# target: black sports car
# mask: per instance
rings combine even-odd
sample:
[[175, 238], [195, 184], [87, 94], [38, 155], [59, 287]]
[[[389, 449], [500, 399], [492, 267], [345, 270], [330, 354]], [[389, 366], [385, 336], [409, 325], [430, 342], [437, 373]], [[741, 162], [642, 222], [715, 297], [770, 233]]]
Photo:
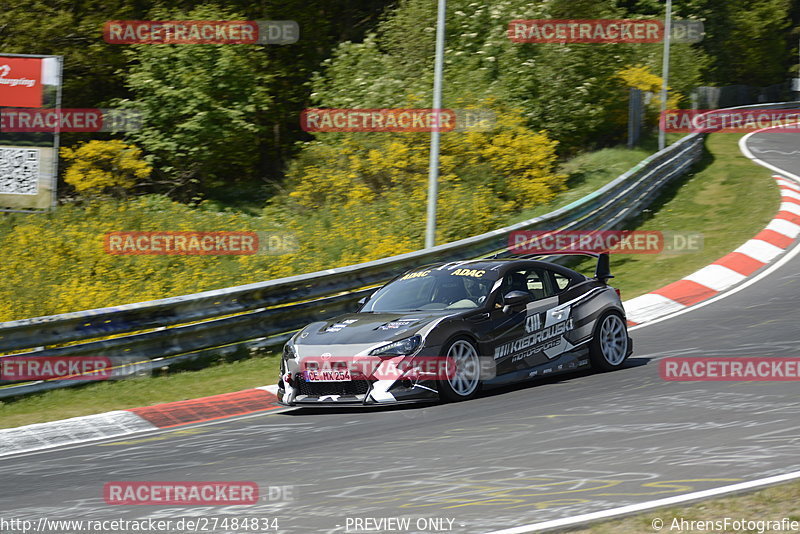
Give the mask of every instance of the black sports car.
[[439, 400], [456, 401], [472, 398], [482, 386], [496, 386], [588, 367], [606, 371], [620, 367], [633, 350], [619, 293], [606, 283], [611, 276], [607, 254], [591, 254], [599, 259], [594, 277], [590, 278], [558, 264], [530, 259], [490, 259], [433, 264], [400, 275], [361, 302], [358, 312], [311, 324], [295, 334], [284, 347], [278, 393], [281, 403], [292, 406], [333, 404], [372, 405]]

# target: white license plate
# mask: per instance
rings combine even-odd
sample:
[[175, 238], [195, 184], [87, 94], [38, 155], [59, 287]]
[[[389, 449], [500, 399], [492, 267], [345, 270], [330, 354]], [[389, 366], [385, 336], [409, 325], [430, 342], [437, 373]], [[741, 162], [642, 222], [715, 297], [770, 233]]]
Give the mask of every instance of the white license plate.
[[349, 369], [320, 369], [316, 370], [305, 370], [305, 378], [307, 382], [343, 382], [352, 380]]

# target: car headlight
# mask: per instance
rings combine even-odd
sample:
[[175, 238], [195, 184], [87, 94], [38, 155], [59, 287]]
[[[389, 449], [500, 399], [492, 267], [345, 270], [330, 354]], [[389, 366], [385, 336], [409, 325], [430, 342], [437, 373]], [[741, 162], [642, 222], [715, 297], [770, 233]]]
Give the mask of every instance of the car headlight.
[[283, 355], [284, 359], [293, 359], [297, 358], [297, 355], [293, 345], [289, 343], [288, 343], [284, 345], [283, 351]]
[[377, 348], [371, 351], [369, 355], [400, 355], [404, 356], [412, 353], [418, 349], [421, 343], [421, 336], [415, 335]]

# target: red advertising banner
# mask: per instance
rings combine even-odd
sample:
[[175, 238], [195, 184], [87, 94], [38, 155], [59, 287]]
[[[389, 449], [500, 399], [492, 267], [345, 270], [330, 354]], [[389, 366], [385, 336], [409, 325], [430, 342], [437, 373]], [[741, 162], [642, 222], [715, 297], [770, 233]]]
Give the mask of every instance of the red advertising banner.
[[0, 106], [39, 108], [43, 106], [42, 75], [42, 58], [24, 58], [0, 56]]

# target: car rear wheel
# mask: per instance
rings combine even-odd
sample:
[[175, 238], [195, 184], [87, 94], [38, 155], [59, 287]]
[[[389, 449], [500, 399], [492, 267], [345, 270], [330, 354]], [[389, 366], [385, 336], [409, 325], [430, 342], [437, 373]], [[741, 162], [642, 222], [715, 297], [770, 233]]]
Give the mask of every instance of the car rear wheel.
[[613, 311], [603, 315], [596, 325], [594, 334], [590, 349], [590, 359], [593, 368], [605, 371], [613, 370], [622, 366], [628, 354], [628, 336], [624, 318], [617, 312]]
[[473, 343], [465, 338], [459, 338], [451, 341], [444, 353], [447, 358], [445, 367], [447, 376], [439, 381], [439, 392], [443, 400], [450, 401], [460, 401], [470, 399], [477, 394], [480, 384], [480, 362], [477, 349]]

